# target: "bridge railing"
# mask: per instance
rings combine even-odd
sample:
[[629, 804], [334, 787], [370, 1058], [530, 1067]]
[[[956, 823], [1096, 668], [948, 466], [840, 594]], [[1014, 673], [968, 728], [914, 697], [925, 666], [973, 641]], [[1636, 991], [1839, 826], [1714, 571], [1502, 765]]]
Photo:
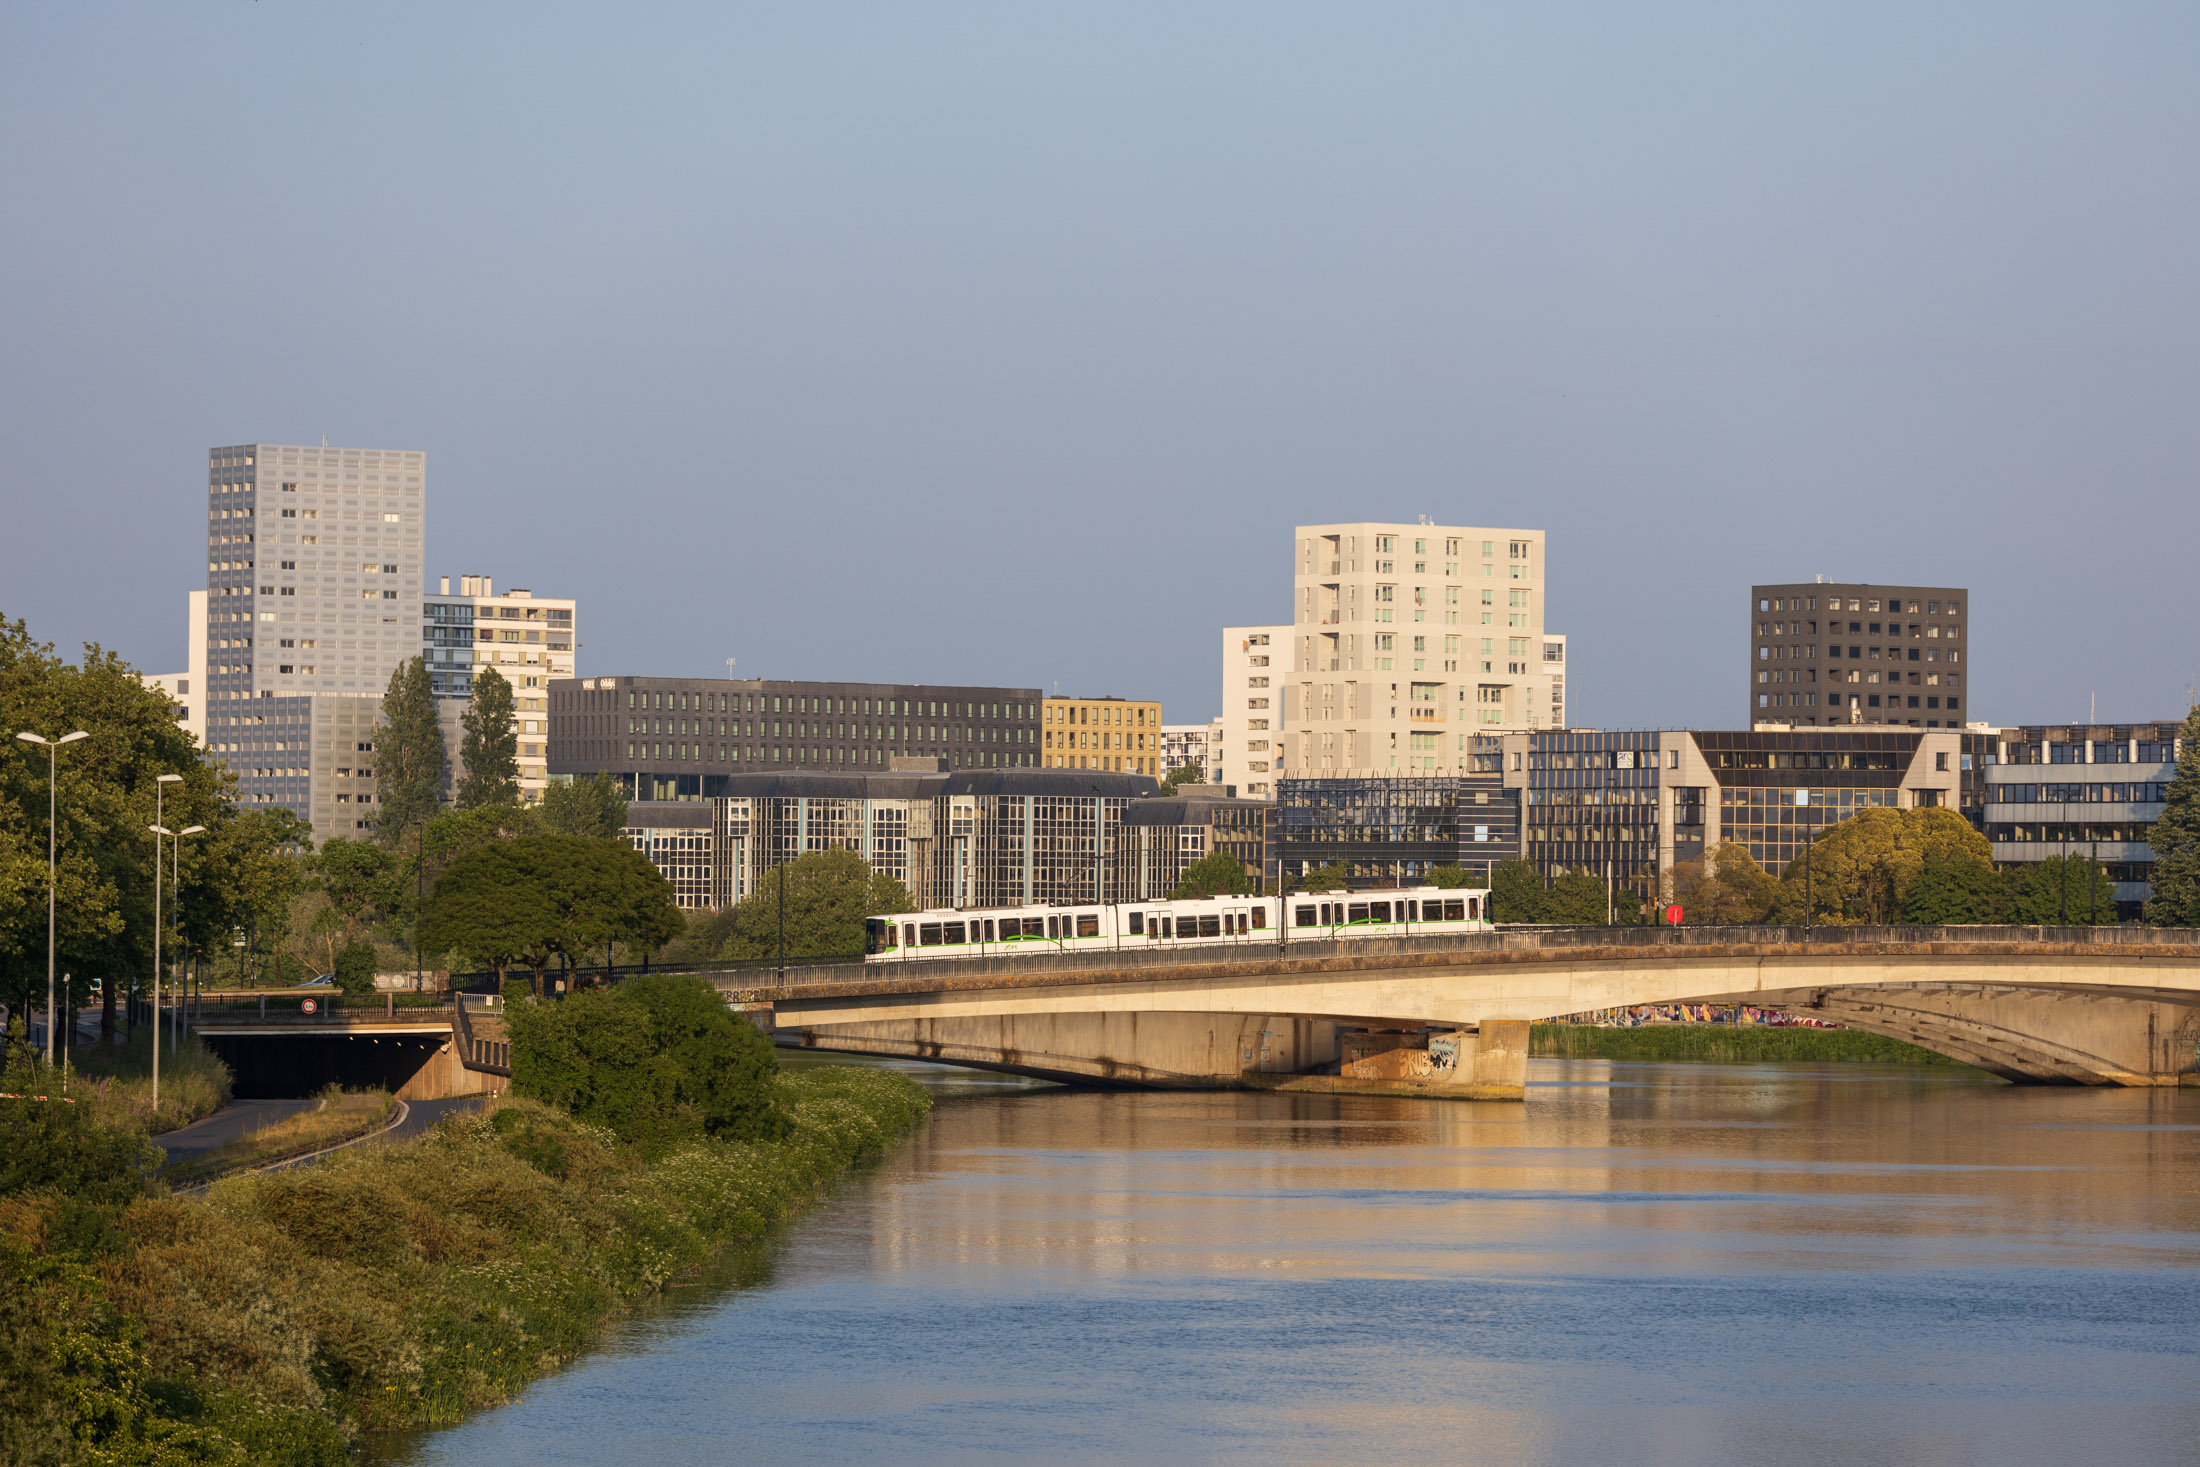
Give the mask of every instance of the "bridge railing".
[[767, 964], [747, 965], [757, 980], [752, 986], [720, 980], [719, 987], [758, 996], [830, 983], [902, 980], [929, 975], [943, 978], [995, 976], [1010, 973], [1109, 971], [1239, 964], [1267, 959], [1378, 958], [1453, 953], [1463, 955], [1594, 950], [1652, 957], [1660, 953], [1715, 950], [1930, 950], [1937, 947], [2096, 948], [2200, 949], [2200, 930], [2130, 927], [1842, 925], [1782, 926], [1505, 926], [1489, 932], [1394, 936], [1371, 939], [1295, 938], [1280, 945], [1272, 935], [1250, 942], [1189, 947], [1149, 946], [1127, 937], [1120, 946], [1070, 953], [1023, 950], [1012, 954], [874, 962], [825, 960], [790, 969], [780, 982]]

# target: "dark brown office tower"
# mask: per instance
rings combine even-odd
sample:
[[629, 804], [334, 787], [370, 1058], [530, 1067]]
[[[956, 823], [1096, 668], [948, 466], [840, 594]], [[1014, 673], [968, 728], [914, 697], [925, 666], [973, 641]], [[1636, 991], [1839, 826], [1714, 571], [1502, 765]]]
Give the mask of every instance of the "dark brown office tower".
[[1966, 722], [1970, 673], [1967, 591], [1963, 588], [1897, 586], [1820, 582], [1752, 587], [1748, 717], [1752, 724], [1775, 723], [1789, 725], [1880, 724], [1919, 728], [1962, 728]]

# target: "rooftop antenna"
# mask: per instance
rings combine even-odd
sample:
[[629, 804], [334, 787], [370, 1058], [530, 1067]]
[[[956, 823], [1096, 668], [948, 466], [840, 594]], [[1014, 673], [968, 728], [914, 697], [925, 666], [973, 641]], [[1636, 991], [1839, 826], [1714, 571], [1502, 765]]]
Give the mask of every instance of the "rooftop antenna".
[[724, 660], [728, 671], [728, 677], [729, 681], [734, 680], [734, 670], [738, 659], [730, 657]]
[[328, 442], [326, 434], [324, 432], [321, 436], [321, 444], [324, 448], [328, 446]]

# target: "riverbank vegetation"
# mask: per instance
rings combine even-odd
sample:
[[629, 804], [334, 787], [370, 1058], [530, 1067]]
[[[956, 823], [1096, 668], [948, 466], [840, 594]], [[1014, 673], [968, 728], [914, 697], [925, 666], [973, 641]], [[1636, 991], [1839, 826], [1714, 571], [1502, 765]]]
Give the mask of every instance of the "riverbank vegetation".
[[[848, 1166], [878, 1155], [924, 1116], [930, 1101], [912, 1081], [888, 1072], [827, 1067], [782, 1074], [745, 1024], [668, 991], [686, 978], [619, 1008], [610, 994], [567, 1001], [580, 1018], [514, 1025], [515, 1069], [596, 1119], [535, 1098], [512, 1097], [446, 1119], [419, 1141], [345, 1148], [303, 1168], [229, 1178], [197, 1198], [170, 1193], [154, 1173], [158, 1155], [141, 1137], [102, 1125], [87, 1108], [0, 1101], [0, 1396], [23, 1407], [0, 1415], [0, 1462], [269, 1462], [314, 1467], [345, 1461], [360, 1432], [443, 1424], [508, 1397], [593, 1344], [609, 1321], [736, 1240], [752, 1238], [796, 1212]], [[740, 1094], [695, 1077], [726, 1058]], [[591, 1069], [616, 1066], [645, 1076], [631, 1091]], [[669, 1122], [642, 1115], [645, 1102], [669, 1112]]]
[[152, 1097], [151, 1064], [152, 1030], [140, 1024], [127, 1035], [127, 1043], [78, 1047], [64, 1063], [49, 1065], [23, 1038], [20, 1020], [9, 1031], [4, 1073], [0, 1073], [0, 1094], [66, 1096], [92, 1113], [103, 1126], [143, 1136], [178, 1128], [211, 1114], [229, 1099], [233, 1077], [225, 1064], [194, 1037], [187, 1035], [179, 1048], [162, 1043], [160, 1103], [156, 1110]]
[[1960, 1062], [1904, 1042], [1854, 1030], [1791, 1026], [1741, 1025], [1653, 1025], [1622, 1027], [1539, 1023], [1532, 1026], [1530, 1055], [1545, 1058], [1734, 1063], [1795, 1062], [1839, 1062], [1957, 1066]]

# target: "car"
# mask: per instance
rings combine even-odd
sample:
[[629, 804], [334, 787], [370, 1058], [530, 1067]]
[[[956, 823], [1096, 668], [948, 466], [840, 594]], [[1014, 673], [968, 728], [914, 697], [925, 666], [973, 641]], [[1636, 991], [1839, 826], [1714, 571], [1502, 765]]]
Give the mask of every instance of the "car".
[[330, 988], [335, 986], [335, 977], [333, 973], [322, 973], [314, 978], [293, 986], [300, 989], [319, 988]]

